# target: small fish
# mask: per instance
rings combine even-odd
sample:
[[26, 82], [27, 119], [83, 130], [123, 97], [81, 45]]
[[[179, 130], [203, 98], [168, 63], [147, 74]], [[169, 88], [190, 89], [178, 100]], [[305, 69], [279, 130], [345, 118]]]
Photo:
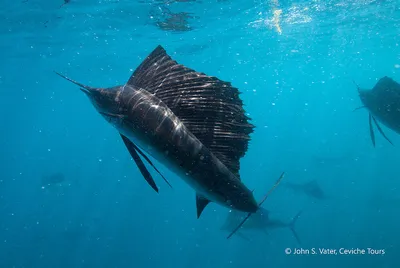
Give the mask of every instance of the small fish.
[[375, 147], [375, 136], [373, 126], [374, 123], [380, 133], [389, 143], [393, 145], [392, 141], [384, 133], [378, 122], [379, 121], [392, 130], [400, 134], [400, 84], [386, 76], [379, 80], [375, 86], [370, 90], [362, 89], [353, 81], [357, 88], [361, 100], [364, 106], [354, 109], [357, 110], [363, 108], [367, 109], [369, 113], [369, 123], [370, 135], [373, 146]]

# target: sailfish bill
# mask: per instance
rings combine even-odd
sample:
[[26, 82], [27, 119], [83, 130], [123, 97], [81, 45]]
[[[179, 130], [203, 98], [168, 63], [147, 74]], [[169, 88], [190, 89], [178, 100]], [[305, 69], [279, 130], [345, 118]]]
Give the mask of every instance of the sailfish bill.
[[250, 136], [254, 128], [244, 110], [239, 90], [229, 83], [189, 68], [174, 61], [161, 46], [157, 46], [136, 69], [125, 84], [107, 88], [95, 88], [84, 85], [58, 73], [57, 74], [80, 87], [96, 109], [119, 133], [125, 145], [147, 183], [158, 193], [158, 187], [143, 162], [140, 155], [168, 182], [146, 155], [153, 157], [184, 180], [196, 193], [196, 202], [197, 218], [211, 201], [232, 209], [252, 213], [257, 211], [259, 207], [252, 193], [240, 179], [240, 160], [247, 152]]
[[392, 79], [385, 76], [378, 81], [374, 88], [370, 90], [362, 89], [353, 81], [357, 88], [361, 100], [364, 105], [354, 110], [354, 111], [365, 107], [369, 113], [369, 128], [371, 140], [374, 147], [376, 146], [376, 142], [373, 125], [374, 123], [380, 134], [391, 144], [394, 145], [390, 139], [386, 135], [378, 122], [378, 120], [384, 124], [384, 125], [400, 134], [400, 85]]
[[[280, 183], [284, 176], [284, 172], [283, 172], [273, 186], [259, 203], [258, 206], [260, 208], [262, 204], [266, 201], [267, 198], [270, 194]], [[247, 215], [242, 221], [227, 237], [227, 239], [228, 239], [234, 235], [243, 225], [249, 218], [250, 217], [252, 213], [251, 212], [247, 214]]]

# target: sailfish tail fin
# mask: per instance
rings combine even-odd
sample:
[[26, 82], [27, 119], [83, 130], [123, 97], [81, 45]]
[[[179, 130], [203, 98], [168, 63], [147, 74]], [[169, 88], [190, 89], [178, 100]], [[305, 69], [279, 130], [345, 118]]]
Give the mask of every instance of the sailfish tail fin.
[[295, 226], [296, 223], [298, 219], [302, 213], [302, 211], [298, 212], [289, 224], [289, 226], [288, 226], [292, 232], [298, 243], [301, 244], [300, 238], [299, 237], [296, 231]]

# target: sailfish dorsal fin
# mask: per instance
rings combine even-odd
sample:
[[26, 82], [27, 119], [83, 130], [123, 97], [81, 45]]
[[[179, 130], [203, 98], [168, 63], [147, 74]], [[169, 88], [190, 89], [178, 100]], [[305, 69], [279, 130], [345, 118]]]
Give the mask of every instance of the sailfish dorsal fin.
[[141, 88], [153, 94], [163, 101], [191, 132], [239, 178], [240, 158], [244, 156], [248, 148], [248, 143], [254, 128], [249, 122], [250, 118], [245, 115], [242, 101], [239, 97], [239, 91], [229, 83], [185, 67], [172, 59], [160, 45], [141, 63], [132, 75], [127, 83], [132, 86]]
[[373, 88], [372, 90], [375, 92], [383, 93], [383, 92], [400, 95], [400, 84], [393, 80], [393, 79], [386, 76], [379, 79], [379, 80]]

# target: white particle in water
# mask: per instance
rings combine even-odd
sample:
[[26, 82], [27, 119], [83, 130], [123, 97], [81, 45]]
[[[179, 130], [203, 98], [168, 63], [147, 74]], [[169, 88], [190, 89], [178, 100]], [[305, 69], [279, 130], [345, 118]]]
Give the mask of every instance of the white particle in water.
[[400, 64], [395, 64], [394, 67], [396, 68], [400, 68]]
[[52, 150], [49, 148], [48, 151], [49, 152]]
[[99, 162], [102, 162], [102, 159], [98, 159]]

